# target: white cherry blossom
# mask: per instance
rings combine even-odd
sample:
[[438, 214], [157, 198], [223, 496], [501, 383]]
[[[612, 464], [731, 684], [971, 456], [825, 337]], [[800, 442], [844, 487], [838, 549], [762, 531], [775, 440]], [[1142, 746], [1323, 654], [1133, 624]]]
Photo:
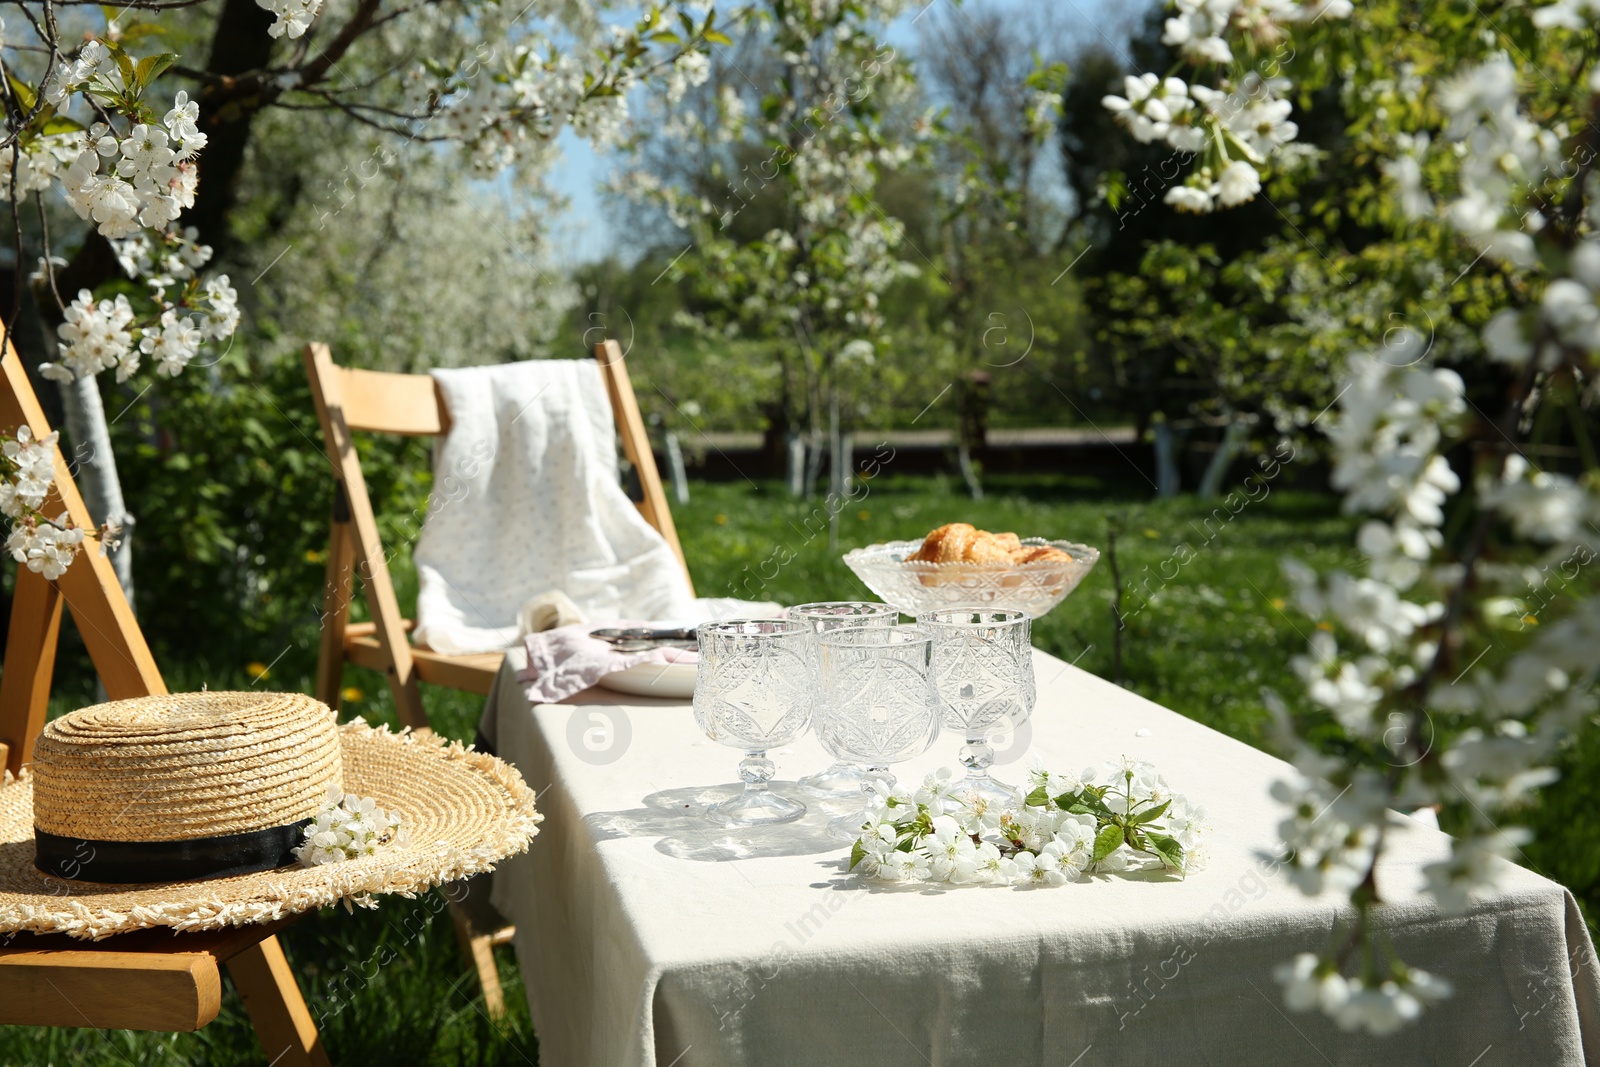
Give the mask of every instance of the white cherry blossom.
[[259, 6], [275, 16], [275, 21], [268, 29], [269, 35], [275, 38], [287, 36], [291, 39], [297, 39], [304, 35], [320, 11], [322, 0], [256, 0]]

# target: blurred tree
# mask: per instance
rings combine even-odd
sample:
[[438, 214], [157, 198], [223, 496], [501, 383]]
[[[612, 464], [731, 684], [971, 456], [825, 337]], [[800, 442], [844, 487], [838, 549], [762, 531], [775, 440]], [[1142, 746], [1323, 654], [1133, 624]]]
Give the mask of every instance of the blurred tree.
[[[1079, 210], [1073, 225], [1088, 247], [1080, 266], [1093, 319], [1096, 359], [1115, 383], [1117, 400], [1132, 417], [1139, 432], [1155, 438], [1163, 491], [1176, 490], [1181, 442], [1203, 426], [1220, 431], [1212, 464], [1200, 484], [1211, 488], [1261, 417], [1308, 409], [1314, 414], [1332, 399], [1334, 349], [1321, 344], [1328, 315], [1326, 280], [1343, 287], [1353, 266], [1344, 260], [1380, 236], [1346, 210], [1340, 198], [1353, 173], [1373, 177], [1370, 164], [1353, 157], [1335, 84], [1299, 100], [1294, 115], [1305, 150], [1298, 170], [1283, 168], [1265, 194], [1224, 214], [1178, 214], [1164, 201], [1193, 165], [1194, 154], [1159, 140], [1144, 143], [1127, 136], [1100, 100], [1108, 93], [1122, 93], [1126, 78], [1173, 68], [1178, 50], [1162, 42], [1164, 13], [1152, 10], [1124, 53], [1114, 55], [1097, 42], [1073, 57], [1073, 75], [1066, 90], [1060, 138], [1064, 168]], [[1292, 53], [1268, 55], [1260, 76], [1271, 78]]]
[[[737, 338], [765, 341], [780, 367], [779, 411], [797, 446], [789, 483], [798, 491], [810, 491], [824, 454], [831, 458], [829, 484], [836, 495], [849, 475], [849, 436], [857, 395], [871, 386], [884, 324], [880, 303], [887, 288], [917, 269], [896, 255], [904, 228], [876, 200], [880, 175], [911, 162], [928, 127], [895, 128], [892, 109], [913, 87], [912, 67], [882, 38], [884, 23], [901, 5], [849, 3], [805, 6], [775, 0], [751, 8], [740, 45], [698, 99], [682, 103], [669, 97], [641, 148], [686, 145], [700, 170], [633, 171], [627, 182], [629, 194], [662, 205], [687, 242], [663, 273], [692, 278], [689, 320], [720, 341]], [[746, 65], [764, 73], [759, 83], [746, 74]]]
[[922, 65], [927, 93], [943, 110], [934, 163], [940, 211], [933, 264], [941, 289], [935, 335], [939, 364], [949, 368], [956, 395], [959, 465], [972, 497], [982, 497], [974, 456], [984, 448], [985, 413], [995, 368], [1014, 368], [1031, 354], [1039, 325], [1066, 302], [1053, 293], [1029, 306], [1019, 301], [1026, 276], [1047, 273], [1067, 236], [1060, 183], [1043, 170], [1060, 113], [1067, 66], [1042, 59], [1038, 43], [1058, 38], [1047, 10], [1025, 16], [993, 8], [952, 8], [927, 20], [922, 31]]
[[[68, 321], [59, 361], [45, 369], [62, 379], [67, 422], [80, 447], [78, 480], [97, 519], [123, 519], [122, 493], [95, 373], [115, 366], [121, 379], [137, 368], [141, 350], [173, 375], [192, 359], [202, 337], [225, 338], [239, 318], [227, 277], [200, 282], [193, 269], [238, 237], [232, 226], [248, 163], [272, 169], [278, 161], [251, 152], [258, 119], [272, 111], [339, 117], [339, 125], [311, 123], [337, 138], [358, 130], [382, 134], [359, 161], [329, 178], [320, 221], [343, 211], [388, 168], [417, 161], [439, 142], [455, 144], [463, 173], [487, 177], [509, 170], [535, 177], [551, 159], [550, 143], [566, 127], [602, 142], [616, 132], [626, 112], [628, 90], [643, 79], [660, 78], [674, 91], [705, 76], [705, 46], [724, 41], [709, 4], [651, 5], [615, 27], [586, 2], [514, 12], [473, 0], [386, 9], [382, 0], [250, 0], [134, 0], [120, 10], [105, 9], [103, 27], [83, 9], [58, 12], [45, 0], [18, 4], [25, 17], [4, 38], [4, 197], [17, 208], [30, 190], [42, 194], [57, 183], [86, 229], [61, 212], [51, 227], [43, 203], [30, 234], [42, 254], [35, 289], [47, 329]], [[163, 120], [152, 86], [167, 70], [196, 86], [195, 102], [181, 91]], [[127, 49], [161, 37], [204, 60], [167, 52], [138, 57]], [[83, 234], [69, 261], [53, 258], [50, 234]], [[20, 279], [25, 234], [21, 210], [12, 210]], [[116, 290], [117, 302], [97, 303], [92, 293]]]

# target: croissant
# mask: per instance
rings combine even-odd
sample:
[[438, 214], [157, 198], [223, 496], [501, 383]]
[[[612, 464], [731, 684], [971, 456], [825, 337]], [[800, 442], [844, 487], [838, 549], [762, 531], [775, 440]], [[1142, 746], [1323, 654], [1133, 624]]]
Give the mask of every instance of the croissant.
[[[1049, 545], [1023, 545], [1015, 532], [991, 533], [965, 523], [950, 523], [931, 530], [918, 550], [906, 557], [907, 561], [930, 562], [944, 564], [972, 564], [1002, 571], [996, 579], [1001, 589], [1019, 589], [1026, 580], [1024, 574], [1010, 569], [1023, 564], [1045, 562], [1070, 563], [1072, 559], [1068, 553]], [[951, 570], [926, 571], [918, 575], [918, 581], [926, 587], [971, 581], [971, 575], [965, 567]], [[1057, 585], [1066, 579], [1065, 567], [1047, 579]]]
[[951, 523], [937, 528], [928, 534], [920, 548], [909, 556], [907, 560], [939, 563], [1016, 564], [1044, 561], [1070, 562], [1071, 556], [1059, 549], [1048, 546], [1023, 546], [1015, 532], [994, 533], [977, 529], [968, 523]]
[[965, 523], [951, 523], [937, 528], [928, 534], [919, 550], [908, 556], [908, 560], [916, 561], [946, 563], [966, 561], [970, 545], [979, 532], [972, 525]]
[[1022, 546], [1019, 551], [1013, 554], [1012, 563], [1023, 564], [1038, 562], [1071, 562], [1072, 558], [1068, 553], [1052, 546]]

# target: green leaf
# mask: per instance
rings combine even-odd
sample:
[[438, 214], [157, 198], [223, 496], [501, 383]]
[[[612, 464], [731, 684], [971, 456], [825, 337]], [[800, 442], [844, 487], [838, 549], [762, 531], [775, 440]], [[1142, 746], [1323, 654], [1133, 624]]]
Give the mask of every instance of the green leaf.
[[1146, 835], [1146, 850], [1152, 852], [1161, 858], [1164, 864], [1168, 867], [1179, 870], [1183, 868], [1184, 853], [1180, 844], [1172, 838], [1162, 835], [1151, 833]]
[[118, 68], [122, 75], [124, 85], [128, 90], [137, 91], [138, 82], [135, 68], [133, 62], [123, 49], [113, 43], [107, 46], [117, 64]]
[[720, 31], [707, 29], [704, 34], [704, 39], [711, 43], [732, 46], [732, 39]]
[[1169, 800], [1156, 807], [1142, 811], [1131, 817], [1129, 821], [1131, 825], [1137, 826], [1146, 824], [1160, 817], [1170, 806], [1171, 801]]
[[7, 79], [11, 89], [23, 111], [30, 111], [34, 107], [36, 98], [31, 88], [14, 76], [8, 74]]
[[158, 76], [172, 65], [178, 59], [178, 55], [174, 53], [160, 53], [143, 58], [139, 61], [136, 68], [136, 75], [137, 87], [141, 91], [149, 86]]
[[80, 123], [66, 116], [55, 115], [48, 118], [41, 127], [41, 134], [47, 135], [78, 132], [84, 131], [85, 127]]
[[1127, 183], [1124, 174], [1119, 170], [1112, 169], [1106, 172], [1103, 178], [1106, 203], [1113, 212], [1117, 211], [1127, 194]]
[[852, 844], [848, 869], [853, 871], [855, 867], [865, 856], [865, 851], [859, 839]]
[[123, 96], [122, 92], [111, 87], [98, 78], [84, 87], [83, 92], [87, 95], [101, 99], [111, 104], [117, 104], [122, 100]]
[[1075, 814], [1090, 814], [1102, 821], [1113, 818], [1114, 814], [1103, 802], [1101, 797], [1086, 789], [1083, 793], [1075, 795], [1065, 794], [1057, 798], [1057, 802], [1063, 809]]
[[1048, 805], [1049, 798], [1044, 787], [1040, 786], [1029, 793], [1024, 802], [1030, 806], [1043, 807]]
[[1122, 844], [1123, 840], [1123, 831], [1121, 827], [1112, 823], [1102, 827], [1096, 835], [1092, 861], [1096, 863], [1101, 861]]
[[146, 37], [164, 35], [168, 32], [166, 28], [153, 22], [136, 22], [121, 29], [120, 40], [131, 45]]
[[672, 31], [668, 30], [661, 30], [649, 35], [649, 39], [656, 42], [678, 45], [683, 43], [683, 39], [679, 35]]

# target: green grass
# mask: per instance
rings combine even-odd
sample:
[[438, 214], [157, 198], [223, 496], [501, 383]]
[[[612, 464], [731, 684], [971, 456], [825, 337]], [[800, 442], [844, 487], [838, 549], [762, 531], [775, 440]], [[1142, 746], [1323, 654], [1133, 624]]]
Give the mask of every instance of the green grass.
[[[990, 479], [986, 500], [971, 502], [954, 479], [879, 477], [839, 511], [837, 549], [831, 549], [822, 501], [795, 502], [775, 483], [694, 484], [691, 503], [674, 508], [699, 595], [769, 598], [787, 602], [871, 596], [838, 559], [848, 547], [921, 535], [949, 520], [1106, 546], [1109, 522], [1122, 530], [1116, 541], [1129, 623], [1121, 635], [1122, 680], [1130, 689], [1259, 748], [1272, 748], [1259, 690], [1268, 686], [1292, 698], [1301, 690], [1287, 663], [1304, 645], [1308, 624], [1285, 610], [1280, 561], [1293, 556], [1317, 566], [1354, 565], [1351, 520], [1340, 515], [1334, 497], [1278, 489], [1232, 515], [1192, 498], [1148, 502], [1143, 482], [1118, 489], [1061, 474]], [[329, 911], [308, 918], [282, 935], [335, 1063], [528, 1064], [538, 1059], [515, 962], [505, 948], [498, 956], [512, 1014], [500, 1028], [490, 1026], [458, 950], [438, 894], [422, 901], [386, 900], [378, 911]], [[241, 1064], [262, 1062], [240, 1005], [229, 986], [219, 1021], [193, 1035], [6, 1028], [0, 1031], [0, 1062], [21, 1064]], [[1600, 763], [1600, 742], [1592, 730], [1567, 752], [1563, 777], [1529, 819], [1550, 844], [1529, 849], [1534, 866], [1576, 889], [1586, 905], [1600, 901], [1600, 830], [1589, 795]], [[1105, 558], [1075, 593], [1034, 627], [1037, 645], [1102, 677], [1114, 676], [1111, 569]], [[469, 741], [483, 707], [481, 698], [424, 686], [424, 701], [437, 728]], [[351, 668], [345, 684], [361, 691], [346, 711], [393, 723], [393, 707], [380, 676]], [[301, 649], [264, 681], [276, 687], [309, 689], [309, 649]], [[183, 663], [165, 663], [172, 688], [250, 684], [246, 675], [200, 678]], [[395, 563], [403, 607], [414, 598], [414, 576], [404, 554]]]

